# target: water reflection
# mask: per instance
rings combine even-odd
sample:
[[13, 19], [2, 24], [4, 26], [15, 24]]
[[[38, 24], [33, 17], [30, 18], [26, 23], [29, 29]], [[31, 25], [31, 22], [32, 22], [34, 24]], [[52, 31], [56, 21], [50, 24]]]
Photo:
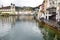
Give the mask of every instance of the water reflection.
[[[34, 21], [33, 16], [19, 16], [19, 17], [18, 16], [10, 16], [10, 17], [0, 17], [0, 20], [1, 22], [0, 23], [1, 25], [0, 25], [2, 28], [0, 29], [2, 31], [0, 32], [0, 38], [1, 40], [43, 40], [43, 36], [41, 32], [39, 29], [36, 22]], [[1, 36], [2, 34], [3, 36]], [[1, 29], [2, 29], [2, 30]]]
[[58, 34], [56, 34], [56, 32], [47, 27], [43, 27], [39, 24], [41, 23], [36, 22], [33, 18], [33, 16], [14, 16], [4, 17], [0, 16], [0, 40], [60, 40], [60, 35]]
[[15, 18], [9, 17], [1, 17], [0, 15], [0, 37], [2, 37], [8, 33], [11, 29], [11, 28], [14, 24]]
[[[40, 29], [42, 34], [43, 34], [43, 36], [44, 40], [60, 40], [60, 34], [56, 33], [57, 32], [47, 27], [39, 26]], [[37, 24], [40, 25], [40, 23]]]

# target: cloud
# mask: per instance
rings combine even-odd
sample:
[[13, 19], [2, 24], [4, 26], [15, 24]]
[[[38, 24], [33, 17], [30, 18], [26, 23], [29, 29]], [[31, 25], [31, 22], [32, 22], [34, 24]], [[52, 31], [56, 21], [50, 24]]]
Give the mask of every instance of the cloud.
[[43, 0], [1, 0], [0, 1], [2, 1], [2, 4], [5, 6], [10, 5], [10, 3], [13, 3], [17, 5], [18, 6], [29, 6], [34, 7], [39, 5], [42, 4]]
[[1, 0], [3, 5], [6, 6], [11, 4], [9, 3], [13, 3], [15, 1], [13, 0]]

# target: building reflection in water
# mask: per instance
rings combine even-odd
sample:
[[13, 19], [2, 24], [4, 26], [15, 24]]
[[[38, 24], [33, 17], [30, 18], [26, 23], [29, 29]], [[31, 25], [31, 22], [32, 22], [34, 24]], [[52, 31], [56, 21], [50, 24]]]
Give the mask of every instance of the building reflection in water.
[[10, 29], [11, 31], [14, 26], [15, 28], [15, 23], [23, 20], [24, 21], [32, 21], [33, 20], [33, 16], [27, 16], [29, 17], [25, 16], [12, 16], [6, 17], [0, 16], [0, 36], [2, 37], [9, 33], [10, 31]]
[[40, 27], [41, 32], [43, 35], [44, 40], [60, 40], [60, 34], [56, 33], [56, 31], [54, 31], [47, 27], [40, 26], [40, 23], [38, 23], [39, 29]]
[[12, 18], [12, 16], [8, 17], [4, 17], [0, 16], [0, 37], [2, 37], [6, 35], [12, 28], [13, 27], [14, 27], [16, 21], [16, 17], [13, 16]]
[[22, 15], [24, 16], [15, 16], [17, 17], [16, 21], [33, 21], [33, 19], [34, 21], [33, 16], [26, 16]]
[[[41, 34], [40, 36], [38, 36], [37, 38], [39, 38], [39, 40], [43, 38], [39, 38], [39, 37], [42, 37], [43, 36], [44, 40], [60, 40], [60, 34], [58, 34], [54, 31], [47, 27], [42, 27], [42, 26], [40, 26], [40, 23], [37, 22], [36, 24], [37, 26], [35, 27], [35, 23], [33, 24], [34, 19], [33, 19], [33, 16], [29, 16], [27, 17], [27, 16], [10, 16], [10, 17], [0, 17], [0, 38], [3, 37], [3, 39], [8, 40], [10, 39], [11, 40], [14, 36], [12, 36], [13, 35], [13, 30], [15, 33], [14, 35], [19, 33], [20, 34], [21, 33], [20, 31], [22, 31], [20, 30], [22, 28], [22, 30], [25, 29], [27, 27], [23, 28], [25, 23], [26, 23], [27, 20], [27, 24], [25, 26], [27, 26], [30, 30], [28, 32], [31, 30], [31, 31], [33, 31], [32, 33], [34, 33], [34, 31], [33, 30], [35, 30], [36, 32], [39, 32], [39, 28], [41, 33], [40, 34]], [[20, 31], [18, 31], [18, 33], [16, 33], [13, 29], [12, 33], [9, 32], [15, 27], [16, 30], [18, 28], [18, 30], [20, 30]], [[31, 26], [28, 25], [28, 23], [31, 23]], [[30, 28], [35, 28], [35, 29], [32, 30]], [[18, 24], [20, 27], [17, 27]], [[34, 25], [33, 27], [32, 27], [32, 25]], [[5, 35], [8, 35], [8, 36], [5, 36]], [[21, 23], [23, 23], [22, 25]], [[27, 32], [27, 30], [25, 30]], [[8, 33], [10, 33], [10, 35]], [[24, 33], [22, 33], [23, 35]], [[36, 37], [33, 35], [34, 37]], [[35, 39], [35, 38], [32, 38]], [[22, 21], [20, 22], [20, 21]], [[32, 36], [30, 35], [30, 36]], [[19, 23], [18, 22], [19, 22]], [[32, 23], [31, 23], [32, 22]], [[38, 25], [37, 25], [38, 24]], [[23, 26], [23, 27], [22, 27]], [[28, 26], [29, 26], [29, 27]], [[36, 28], [37, 28], [37, 29]], [[36, 29], [36, 30], [35, 29]], [[20, 33], [19, 33], [20, 32]], [[31, 32], [30, 33], [31, 33]], [[27, 33], [26, 33], [27, 34]], [[37, 34], [36, 34], [37, 35]], [[39, 34], [38, 34], [39, 35]], [[43, 35], [42, 34], [43, 34]], [[41, 35], [42, 35], [42, 36]], [[3, 36], [4, 36], [4, 37]], [[19, 36], [20, 37], [20, 36]], [[15, 39], [15, 38], [14, 38]]]

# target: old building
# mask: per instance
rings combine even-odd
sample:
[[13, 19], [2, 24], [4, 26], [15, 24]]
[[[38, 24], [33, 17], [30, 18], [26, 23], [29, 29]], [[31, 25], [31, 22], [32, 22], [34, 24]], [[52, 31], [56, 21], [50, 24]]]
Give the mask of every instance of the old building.
[[56, 22], [56, 7], [52, 7], [47, 9], [48, 13], [47, 14], [51, 15], [47, 17], [49, 17], [49, 20], [55, 20]]
[[40, 18], [44, 17], [42, 18], [46, 19], [46, 12], [47, 4], [47, 0], [44, 0], [40, 7], [38, 15], [39, 19]]
[[59, 21], [60, 21], [60, 2], [57, 7], [57, 11], [56, 20]]
[[[41, 15], [40, 14], [40, 18], [44, 13], [44, 18], [48, 20], [50, 20], [51, 19], [57, 21], [55, 20], [60, 20], [58, 16], [60, 16], [59, 13], [60, 15], [60, 10], [59, 12], [60, 8], [60, 3], [59, 5], [60, 1], [60, 0], [44, 0], [43, 4], [42, 2], [43, 5], [41, 5], [39, 11]], [[41, 12], [42, 10], [42, 14]]]
[[0, 11], [3, 15], [5, 13], [14, 14], [15, 12], [15, 4], [12, 4], [11, 2], [11, 6], [7, 6], [3, 7], [3, 5], [0, 9]]

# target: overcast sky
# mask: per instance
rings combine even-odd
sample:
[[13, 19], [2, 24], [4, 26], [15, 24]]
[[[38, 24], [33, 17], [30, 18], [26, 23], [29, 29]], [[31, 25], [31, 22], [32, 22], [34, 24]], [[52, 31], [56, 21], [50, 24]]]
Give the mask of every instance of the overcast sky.
[[39, 5], [42, 4], [43, 0], [0, 0], [0, 7], [3, 3], [4, 6], [7, 6], [11, 4], [12, 3], [13, 3], [17, 6], [29, 6], [34, 7]]

